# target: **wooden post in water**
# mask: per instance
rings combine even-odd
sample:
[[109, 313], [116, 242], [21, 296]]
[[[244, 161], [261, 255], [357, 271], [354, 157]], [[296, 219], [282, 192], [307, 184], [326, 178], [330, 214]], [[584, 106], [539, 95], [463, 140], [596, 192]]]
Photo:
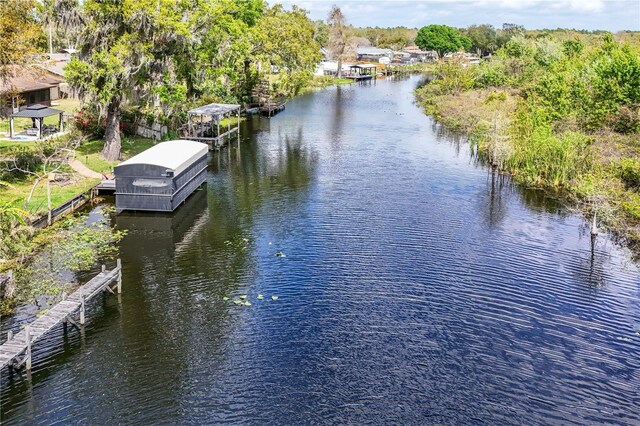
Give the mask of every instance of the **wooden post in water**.
[[80, 314], [80, 324], [83, 325], [85, 324], [85, 310], [86, 296], [84, 293], [82, 296]]
[[26, 325], [25, 328], [26, 351], [26, 368], [27, 370], [31, 370], [31, 333], [30, 325]]
[[119, 295], [122, 291], [122, 271], [121, 260], [119, 257], [117, 260], [118, 275], [117, 282], [117, 292]]

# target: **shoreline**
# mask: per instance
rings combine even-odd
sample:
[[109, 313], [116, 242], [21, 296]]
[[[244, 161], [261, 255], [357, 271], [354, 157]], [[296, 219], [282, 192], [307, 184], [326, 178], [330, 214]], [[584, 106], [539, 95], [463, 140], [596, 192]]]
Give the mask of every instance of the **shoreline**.
[[[597, 134], [582, 134], [592, 141], [588, 155], [593, 156], [593, 165], [580, 176], [562, 184], [539, 176], [534, 180], [529, 179], [522, 168], [513, 166], [508, 160], [511, 148], [508, 142], [495, 149], [496, 141], [502, 137], [505, 141], [513, 137], [509, 132], [512, 118], [520, 101], [520, 91], [513, 89], [482, 89], [470, 90], [455, 94], [428, 96], [419, 87], [414, 93], [416, 100], [426, 115], [432, 116], [436, 122], [455, 132], [463, 133], [487, 166], [496, 168], [499, 173], [507, 174], [519, 185], [542, 190], [549, 196], [571, 205], [573, 210], [579, 211], [584, 217], [585, 221], [592, 221], [595, 212], [598, 226], [609, 232], [614, 239], [631, 250], [634, 258], [640, 257], [640, 220], [626, 209], [625, 199], [632, 190], [625, 187], [624, 183], [615, 179], [617, 165], [604, 151], [615, 135], [603, 133]], [[497, 93], [501, 96], [499, 103], [490, 106], [488, 100]], [[502, 121], [496, 135], [494, 123], [497, 115]], [[592, 188], [598, 183], [606, 189], [597, 192]], [[546, 166], [543, 162], [536, 166]], [[499, 157], [495, 161], [492, 157]]]

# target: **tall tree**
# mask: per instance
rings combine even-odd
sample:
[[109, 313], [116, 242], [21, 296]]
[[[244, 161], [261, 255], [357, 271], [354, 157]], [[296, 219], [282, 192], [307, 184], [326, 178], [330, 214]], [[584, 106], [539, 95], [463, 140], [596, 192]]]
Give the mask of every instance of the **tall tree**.
[[[171, 70], [172, 59], [183, 52], [183, 48], [191, 36], [186, 15], [187, 2], [168, 0], [85, 0], [78, 13], [84, 28], [80, 38], [80, 58], [72, 60], [65, 69], [67, 80], [84, 95], [88, 95], [93, 102], [100, 107], [101, 115], [106, 116], [105, 142], [102, 154], [107, 160], [114, 161], [120, 158], [121, 150], [120, 124], [122, 104], [136, 96], [140, 98], [149, 96], [166, 76], [165, 71]], [[64, 8], [73, 5], [66, 1], [60, 3], [59, 15], [70, 14]]]
[[337, 75], [339, 79], [342, 75], [341, 70], [342, 66], [342, 62], [348, 50], [349, 42], [349, 29], [347, 26], [346, 19], [340, 8], [335, 5], [333, 5], [328, 15], [327, 22], [330, 28], [329, 35], [329, 48], [332, 55], [337, 60]]
[[462, 34], [458, 29], [444, 25], [431, 25], [423, 27], [419, 30], [415, 40], [417, 46], [425, 50], [436, 50], [440, 56], [461, 50], [469, 50], [472, 44], [470, 39]]
[[32, 62], [32, 57], [44, 42], [42, 28], [37, 19], [37, 3], [33, 0], [2, 0], [0, 4], [0, 84], [15, 76], [17, 72], [24, 72], [24, 67]]
[[295, 6], [290, 10], [286, 10], [280, 5], [275, 5], [268, 9], [258, 23], [254, 32], [255, 36], [251, 44], [260, 48], [254, 51], [254, 55], [263, 62], [278, 67], [281, 75], [280, 83], [285, 95], [295, 95], [312, 78], [314, 67], [321, 61], [320, 46], [313, 38], [315, 31], [314, 23], [308, 18], [305, 11]]
[[497, 33], [494, 27], [490, 25], [484, 24], [482, 25], [473, 25], [467, 28], [465, 32], [471, 41], [474, 48], [477, 49], [479, 54], [484, 55], [495, 52], [498, 47], [497, 40]]

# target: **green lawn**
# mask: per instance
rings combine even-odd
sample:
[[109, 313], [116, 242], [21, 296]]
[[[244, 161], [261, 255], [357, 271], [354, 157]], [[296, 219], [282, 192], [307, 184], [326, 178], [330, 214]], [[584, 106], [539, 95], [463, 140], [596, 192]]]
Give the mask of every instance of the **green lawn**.
[[[63, 185], [57, 184], [52, 184], [52, 206], [56, 206], [85, 191], [99, 181], [95, 179], [87, 179], [74, 172], [66, 165], [62, 172], [71, 175], [71, 180]], [[76, 150], [76, 159], [85, 164], [88, 168], [101, 173], [111, 173], [112, 169], [119, 162], [109, 162], [103, 159], [101, 155], [104, 140], [96, 139], [84, 143]], [[26, 199], [32, 187], [33, 179], [27, 179], [23, 181], [11, 182], [11, 187], [0, 187], [0, 200], [5, 201], [15, 200], [15, 205], [23, 208]], [[124, 137], [122, 141], [122, 153], [123, 159], [127, 159], [156, 144], [154, 140], [136, 137]], [[26, 208], [29, 213], [34, 214], [46, 212], [47, 208], [47, 201], [46, 182], [42, 181], [36, 188], [34, 195]], [[3, 151], [19, 146], [34, 147], [37, 142], [0, 141], [0, 158]]]
[[[87, 190], [92, 186], [98, 183], [98, 180], [84, 178], [72, 173], [71, 181], [65, 185], [51, 184], [51, 190], [52, 206], [55, 207], [79, 194]], [[25, 202], [32, 187], [33, 181], [30, 180], [26, 181], [11, 183], [11, 187], [0, 189], [0, 200], [5, 201], [14, 201], [15, 207], [25, 208]], [[29, 213], [34, 215], [43, 213], [47, 211], [47, 188], [46, 181], [41, 181], [36, 188], [33, 196], [26, 209]]]
[[[104, 142], [100, 139], [97, 139], [85, 142], [77, 149], [76, 159], [81, 162], [90, 169], [100, 173], [111, 173], [114, 166], [120, 162], [109, 162], [102, 157], [101, 152]], [[122, 156], [123, 160], [127, 159], [147, 149], [156, 143], [153, 139], [149, 139], [138, 137], [123, 137], [122, 142]]]

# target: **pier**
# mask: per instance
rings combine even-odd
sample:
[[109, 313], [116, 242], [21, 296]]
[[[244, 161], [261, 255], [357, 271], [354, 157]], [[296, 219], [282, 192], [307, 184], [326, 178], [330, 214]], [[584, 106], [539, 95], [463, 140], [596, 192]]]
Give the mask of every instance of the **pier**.
[[40, 340], [57, 328], [57, 326], [69, 322], [77, 327], [84, 325], [86, 320], [86, 305], [99, 294], [106, 292], [114, 294], [121, 293], [122, 285], [121, 261], [118, 259], [116, 267], [108, 271], [103, 264], [102, 272], [67, 297], [63, 296], [63, 300], [37, 319], [24, 327], [24, 329], [14, 335], [9, 330], [6, 342], [0, 346], [0, 369], [7, 367], [31, 369], [33, 346]]

